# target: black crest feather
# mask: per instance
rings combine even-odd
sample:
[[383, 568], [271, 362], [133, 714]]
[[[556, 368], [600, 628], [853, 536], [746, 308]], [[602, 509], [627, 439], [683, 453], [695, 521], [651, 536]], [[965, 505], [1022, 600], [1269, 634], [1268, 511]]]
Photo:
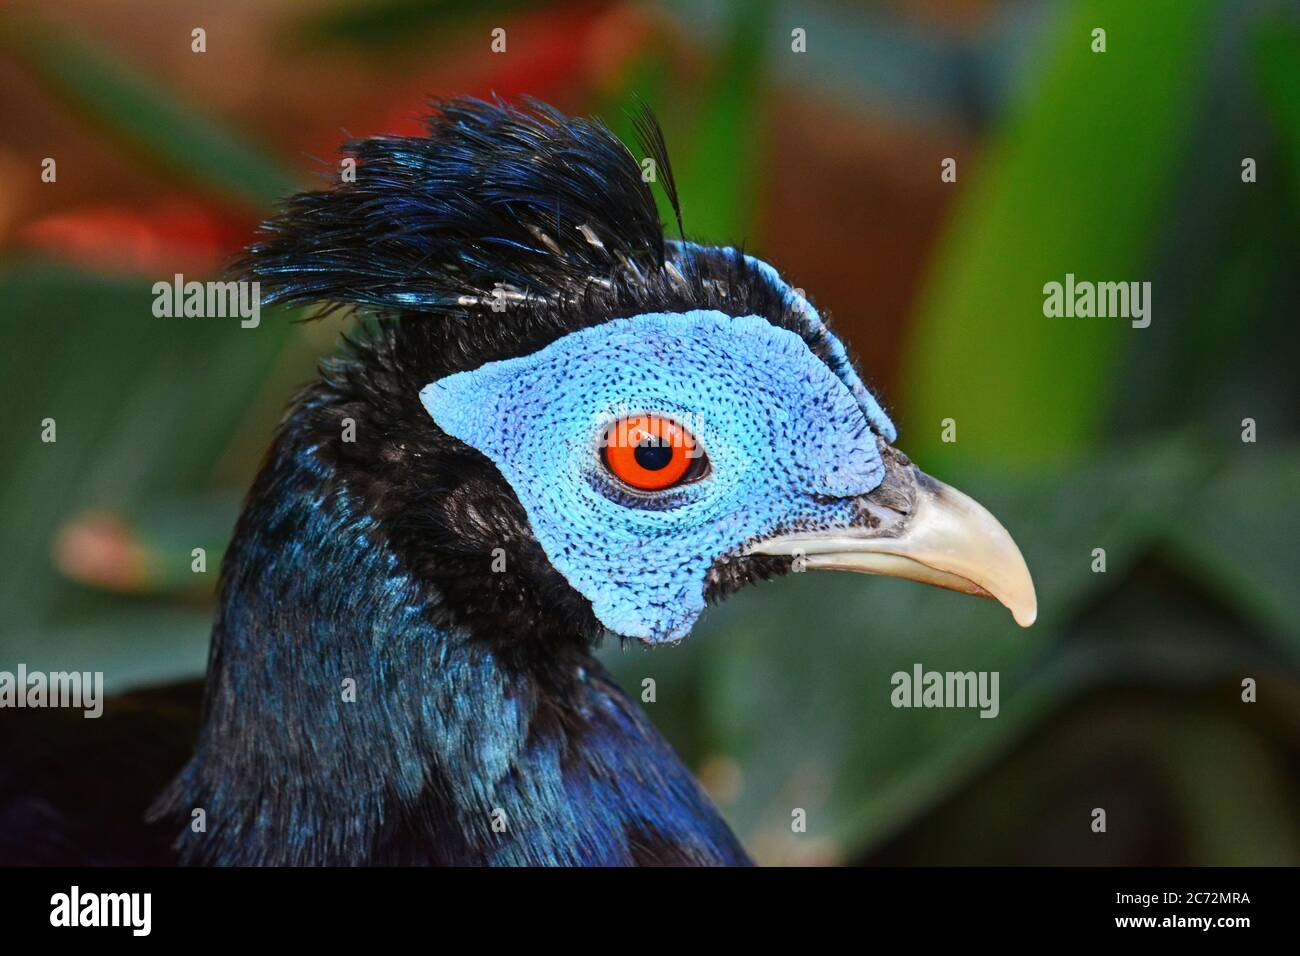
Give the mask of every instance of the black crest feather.
[[[242, 276], [259, 281], [263, 302], [360, 308], [379, 317], [381, 329], [359, 329], [352, 348], [371, 365], [366, 381], [382, 381], [393, 370], [410, 396], [437, 377], [539, 349], [576, 329], [637, 314], [710, 309], [734, 316], [757, 315], [798, 334], [838, 375], [848, 375], [848, 360], [820, 316], [739, 250], [665, 239], [654, 196], [636, 157], [607, 127], [591, 119], [570, 118], [535, 100], [522, 105], [459, 98], [436, 104], [423, 137], [382, 136], [348, 143], [343, 151], [357, 160], [356, 180], [290, 197], [235, 268]], [[662, 131], [650, 110], [642, 104], [632, 119], [643, 150], [649, 153], [681, 228], [678, 195]], [[426, 321], [435, 317], [476, 321]]]
[[[576, 299], [617, 271], [657, 270], [664, 265], [664, 238], [654, 198], [635, 157], [608, 128], [592, 120], [568, 117], [532, 100], [523, 107], [463, 98], [437, 104], [427, 123], [429, 135], [417, 137], [384, 136], [348, 143], [344, 152], [357, 160], [356, 181], [291, 197], [237, 268], [261, 284], [265, 302], [322, 302], [404, 312], [455, 313], [497, 301]], [[652, 151], [668, 185], [672, 179], [658, 124], [644, 113], [637, 125], [649, 131]], [[676, 206], [675, 187], [667, 185]]]
[[662, 177], [663, 188], [674, 212], [680, 237], [685, 240], [679, 197], [663, 132], [653, 111], [643, 102], [638, 102], [638, 107], [631, 117], [642, 149], [649, 153], [655, 164], [658, 176]]

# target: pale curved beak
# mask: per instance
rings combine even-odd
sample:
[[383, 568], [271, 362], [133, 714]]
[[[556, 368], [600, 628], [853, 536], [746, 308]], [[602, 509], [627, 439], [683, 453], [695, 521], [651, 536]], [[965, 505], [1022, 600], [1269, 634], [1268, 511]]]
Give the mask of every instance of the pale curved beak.
[[970, 594], [994, 598], [1008, 608], [1019, 626], [1030, 627], [1037, 617], [1037, 602], [1033, 582], [1021, 552], [1008, 532], [992, 514], [964, 493], [920, 473], [910, 513], [901, 520], [897, 533], [857, 527], [781, 535], [750, 547], [750, 553], [791, 556], [806, 569], [832, 569], [899, 577]]

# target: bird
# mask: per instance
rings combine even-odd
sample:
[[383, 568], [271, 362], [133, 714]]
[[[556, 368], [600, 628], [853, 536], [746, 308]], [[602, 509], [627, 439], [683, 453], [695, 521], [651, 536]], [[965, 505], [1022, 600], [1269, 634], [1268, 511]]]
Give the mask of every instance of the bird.
[[[567, 116], [539, 101], [456, 99], [433, 102], [421, 136], [377, 136], [346, 144], [356, 176], [287, 198], [234, 267], [241, 279], [259, 283], [263, 302], [356, 315], [338, 350], [291, 403], [252, 486], [223, 560], [201, 714], [192, 722], [193, 745], [148, 807], [148, 852], [181, 865], [745, 866], [753, 861], [696, 779], [595, 654], [606, 641], [662, 647], [685, 641], [704, 610], [752, 582], [820, 568], [900, 577], [1001, 601], [1024, 627], [1037, 615], [1032, 578], [1010, 533], [974, 500], [920, 471], [897, 446], [897, 429], [822, 312], [770, 264], [740, 249], [688, 241], [663, 131], [646, 107], [632, 114], [640, 157], [599, 120]], [[0, 830], [70, 827], [66, 804], [8, 796], [0, 768]], [[662, 224], [653, 186], [663, 190], [677, 230]], [[47, 855], [76, 840], [46, 834]]]

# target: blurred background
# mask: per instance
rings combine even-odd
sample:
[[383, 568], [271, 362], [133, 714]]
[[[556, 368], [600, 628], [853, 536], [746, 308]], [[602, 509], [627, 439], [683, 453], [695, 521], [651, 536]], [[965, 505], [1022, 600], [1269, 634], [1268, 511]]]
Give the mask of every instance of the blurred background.
[[[691, 238], [741, 244], [772, 262], [832, 317], [901, 427], [900, 445], [926, 470], [968, 491], [1000, 517], [1021, 545], [1039, 587], [1040, 623], [1022, 632], [1000, 606], [893, 580], [801, 574], [736, 595], [678, 648], [604, 652], [627, 687], [654, 676], [658, 700], [645, 708], [709, 788], [761, 863], [1295, 864], [1300, 861], [1300, 383], [1296, 306], [1300, 295], [1300, 4], [1278, 0], [903, 0], [794, 2], [538, 2], [45, 0], [0, 10], [0, 554], [0, 668], [103, 670], [113, 693], [202, 675], [219, 556], [279, 415], [349, 320], [294, 323], [292, 313], [266, 311], [256, 331], [219, 319], [154, 319], [153, 282], [214, 277], [280, 197], [330, 176], [346, 137], [415, 132], [427, 96], [537, 96], [566, 111], [599, 115], [633, 143], [627, 111], [635, 95], [654, 106], [666, 131]], [[925, 669], [999, 671], [1001, 714], [891, 708], [891, 673]], [[1071, 272], [1083, 280], [1152, 281], [1152, 322], [1044, 318], [1042, 286]], [[208, 549], [208, 574], [190, 572], [194, 546]], [[807, 810], [808, 833], [791, 834], [791, 808]], [[42, 419], [57, 420], [57, 445], [39, 441]], [[1096, 807], [1107, 809], [1107, 833], [1091, 832]], [[1258, 702], [1242, 702], [1243, 679], [1257, 681]], [[490, 49], [496, 27], [505, 29], [506, 52]], [[1096, 27], [1106, 30], [1106, 52], [1092, 52]], [[56, 160], [56, 181], [42, 181], [44, 159]]]

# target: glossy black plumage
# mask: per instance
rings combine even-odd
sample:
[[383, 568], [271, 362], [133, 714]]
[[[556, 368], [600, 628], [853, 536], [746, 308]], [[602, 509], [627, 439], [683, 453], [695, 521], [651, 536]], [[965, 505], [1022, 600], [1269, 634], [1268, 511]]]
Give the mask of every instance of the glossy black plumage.
[[527, 109], [460, 99], [437, 106], [426, 137], [378, 137], [349, 144], [344, 150], [357, 162], [356, 184], [292, 197], [280, 218], [270, 223], [246, 262], [248, 272], [261, 280], [267, 301], [342, 302], [378, 309], [462, 315], [469, 299], [491, 301], [499, 289], [545, 300], [579, 295], [619, 260], [647, 270], [663, 264], [664, 239], [653, 197], [626, 147], [602, 125], [587, 120], [566, 118], [538, 103]]
[[[179, 835], [183, 861], [203, 863], [739, 863], [747, 858], [683, 766], [591, 655], [602, 634], [589, 605], [548, 563], [511, 488], [484, 456], [441, 433], [418, 402], [419, 388], [443, 376], [535, 350], [577, 329], [641, 313], [715, 309], [728, 315], [759, 315], [800, 335], [828, 366], [835, 363], [823, 331], [738, 252], [666, 242], [638, 160], [599, 123], [564, 118], [547, 109], [456, 100], [437, 108], [427, 137], [383, 137], [351, 145], [358, 178], [289, 200], [239, 266], [270, 301], [358, 308], [371, 315], [292, 406], [249, 497], [224, 565], [203, 719], [194, 757], [155, 805], [156, 825]], [[789, 566], [785, 559], [752, 556], [715, 567], [707, 583], [710, 600]], [[485, 826], [490, 773], [505, 799], [522, 794], [507, 838]], [[672, 173], [656, 125], [639, 121], [670, 191]], [[11, 820], [40, 807], [15, 787], [0, 817]], [[491, 551], [502, 546], [511, 554], [506, 574], [488, 574]], [[361, 691], [355, 703], [341, 703], [340, 684], [350, 677]], [[207, 815], [205, 832], [189, 827], [196, 807]], [[345, 421], [354, 423], [356, 441], [342, 441]], [[139, 844], [156, 859], [152, 835]]]

